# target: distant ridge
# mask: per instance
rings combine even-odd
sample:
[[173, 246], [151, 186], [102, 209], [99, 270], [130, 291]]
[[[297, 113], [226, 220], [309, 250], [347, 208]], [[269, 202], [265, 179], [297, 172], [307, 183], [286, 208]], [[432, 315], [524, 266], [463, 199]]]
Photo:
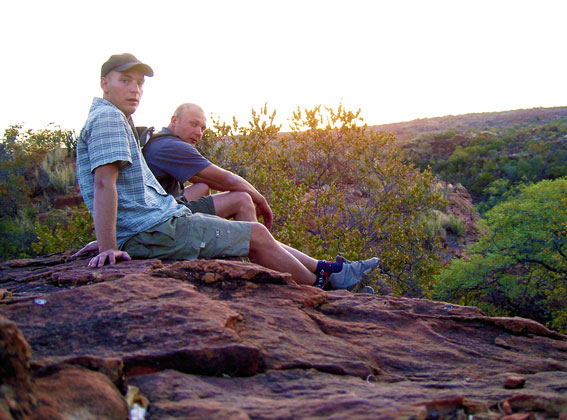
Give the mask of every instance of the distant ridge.
[[369, 126], [371, 129], [388, 132], [393, 132], [399, 141], [407, 141], [413, 139], [422, 134], [439, 131], [445, 131], [453, 129], [458, 130], [480, 129], [492, 127], [503, 127], [521, 124], [528, 122], [548, 122], [559, 119], [567, 118], [567, 106], [563, 107], [537, 108], [495, 112], [474, 113], [459, 115], [451, 115], [440, 117], [417, 119], [412, 121]]

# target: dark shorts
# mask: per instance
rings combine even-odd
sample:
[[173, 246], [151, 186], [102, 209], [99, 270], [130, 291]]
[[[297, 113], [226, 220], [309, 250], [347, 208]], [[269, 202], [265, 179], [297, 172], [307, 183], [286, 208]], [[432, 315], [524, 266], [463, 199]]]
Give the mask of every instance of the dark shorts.
[[121, 247], [132, 257], [146, 259], [151, 258], [188, 260], [198, 258], [213, 258], [247, 256], [249, 251], [251, 232], [251, 222], [230, 221], [219, 217], [200, 213], [190, 215], [174, 217], [143, 232], [136, 234]]
[[213, 197], [210, 195], [208, 195], [189, 202], [183, 197], [179, 198], [177, 201], [184, 205], [190, 209], [192, 213], [201, 213], [211, 215], [216, 215]]

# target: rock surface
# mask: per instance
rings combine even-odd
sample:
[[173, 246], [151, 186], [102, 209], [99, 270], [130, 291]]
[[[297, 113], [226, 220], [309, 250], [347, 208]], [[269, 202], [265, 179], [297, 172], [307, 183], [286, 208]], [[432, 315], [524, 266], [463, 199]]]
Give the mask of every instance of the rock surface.
[[[405, 298], [394, 295], [376, 296], [339, 291], [327, 292], [293, 283], [289, 276], [239, 261], [204, 260], [177, 262], [154, 260], [124, 262], [99, 269], [88, 269], [85, 259], [73, 259], [66, 253], [40, 259], [11, 261], [0, 264], [0, 356], [1, 360], [0, 419], [128, 419], [127, 390], [136, 388], [150, 401], [146, 419], [447, 419], [560, 418], [567, 416], [567, 338], [525, 318], [488, 318], [479, 309], [432, 301]], [[504, 387], [510, 378], [523, 378], [523, 387]]]

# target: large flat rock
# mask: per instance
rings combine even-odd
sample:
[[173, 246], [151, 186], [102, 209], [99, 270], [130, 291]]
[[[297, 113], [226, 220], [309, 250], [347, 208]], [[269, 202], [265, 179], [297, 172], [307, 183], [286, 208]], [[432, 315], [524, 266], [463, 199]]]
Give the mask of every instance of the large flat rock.
[[0, 408], [14, 418], [30, 418], [39, 412], [63, 413], [57, 395], [72, 387], [76, 397], [87, 392], [101, 397], [80, 399], [87, 414], [109, 400], [108, 414], [82, 418], [121, 418], [123, 407], [118, 403], [130, 385], [137, 386], [150, 403], [147, 419], [323, 419], [498, 418], [510, 414], [556, 418], [567, 415], [567, 338], [533, 321], [520, 318], [490, 318], [475, 308], [425, 300], [409, 299], [394, 295], [375, 296], [339, 291], [327, 292], [293, 283], [289, 276], [240, 261], [206, 260], [175, 262], [154, 260], [126, 262], [96, 270], [87, 268], [85, 259], [74, 260], [65, 253], [42, 259], [13, 261], [0, 264], [0, 315], [7, 319], [4, 346], [6, 356], [16, 368], [4, 371]]

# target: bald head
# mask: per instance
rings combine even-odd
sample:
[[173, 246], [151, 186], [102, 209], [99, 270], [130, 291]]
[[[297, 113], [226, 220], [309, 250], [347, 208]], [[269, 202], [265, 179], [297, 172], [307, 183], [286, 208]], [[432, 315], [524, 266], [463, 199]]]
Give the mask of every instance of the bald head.
[[183, 114], [191, 111], [198, 112], [202, 113], [204, 116], [204, 113], [203, 109], [199, 106], [195, 104], [191, 103], [185, 103], [178, 106], [173, 115], [178, 118], [182, 116]]
[[206, 119], [205, 114], [202, 108], [195, 104], [190, 103], [186, 103], [177, 107], [169, 125], [169, 128], [175, 136], [188, 143], [194, 145], [202, 138], [203, 133], [206, 128]]

